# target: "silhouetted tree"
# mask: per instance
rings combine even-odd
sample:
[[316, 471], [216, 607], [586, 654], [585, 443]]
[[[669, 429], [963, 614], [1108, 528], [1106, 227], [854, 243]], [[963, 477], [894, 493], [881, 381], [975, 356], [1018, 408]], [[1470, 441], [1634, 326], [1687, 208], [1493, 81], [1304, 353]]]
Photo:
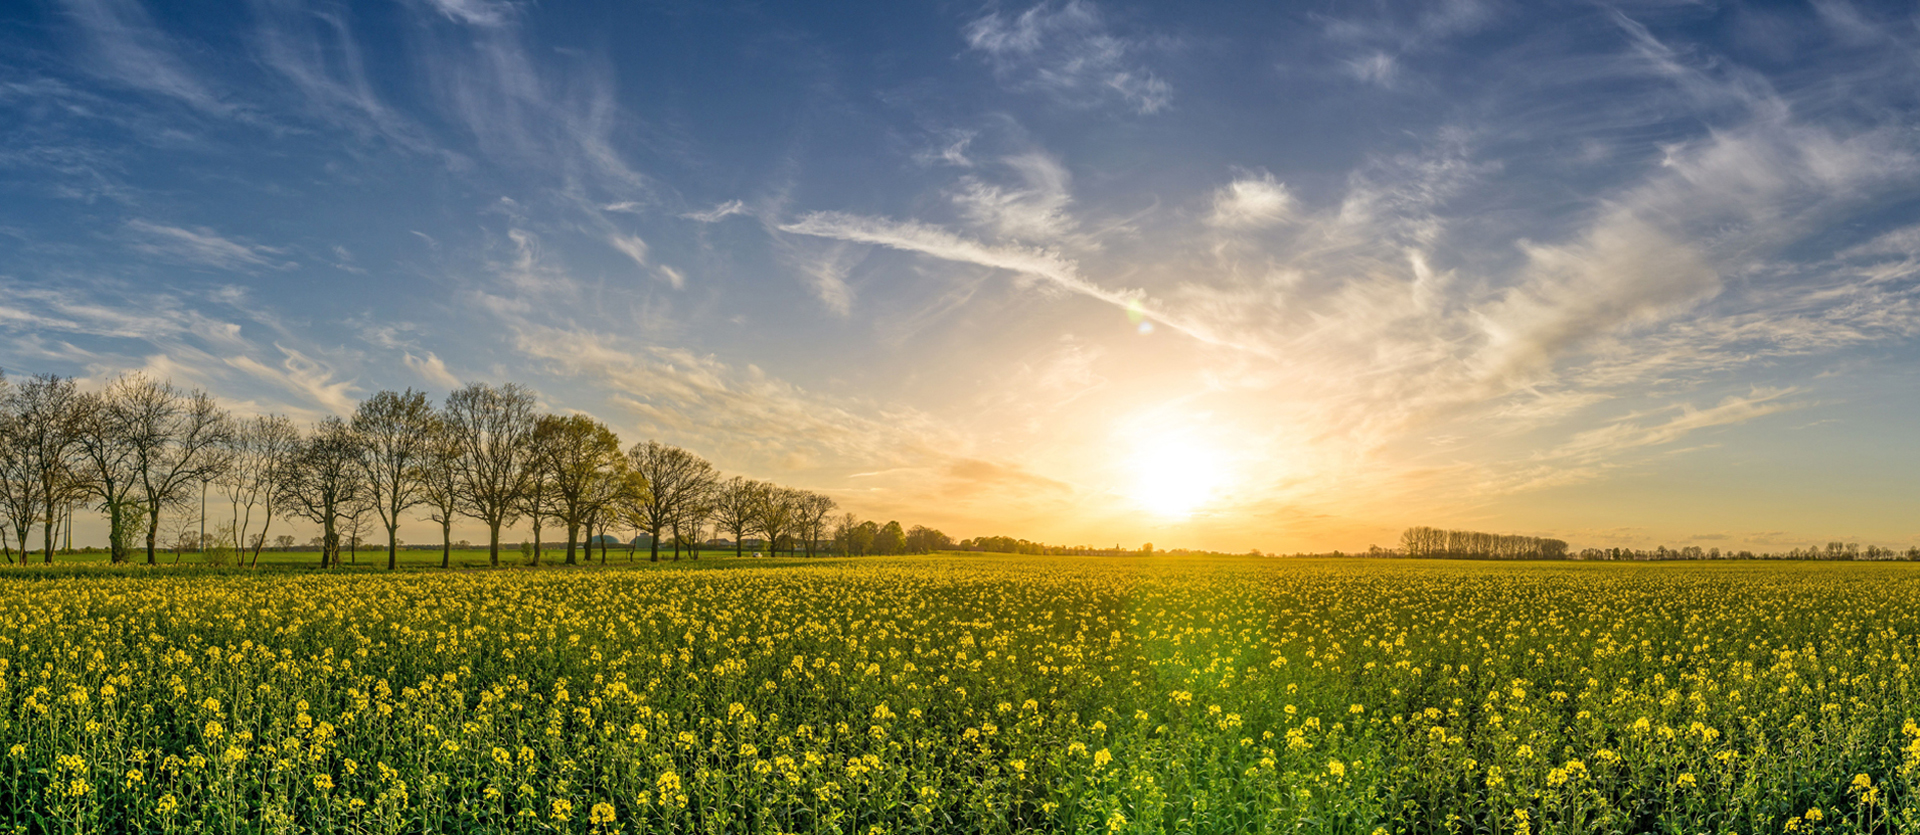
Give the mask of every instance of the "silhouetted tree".
[[72, 379], [49, 375], [35, 375], [14, 386], [9, 399], [9, 411], [16, 420], [14, 442], [22, 452], [22, 464], [37, 484], [32, 497], [34, 512], [42, 524], [43, 562], [51, 564], [58, 542], [56, 531], [66, 507], [92, 494], [79, 475], [84, 465], [77, 435], [83, 400]]
[[[251, 547], [250, 565], [256, 565], [278, 507], [275, 499], [277, 485], [285, 475], [288, 462], [301, 443], [300, 432], [289, 419], [276, 415], [256, 416], [238, 423], [228, 439], [226, 453], [228, 464], [216, 481], [232, 506], [234, 535], [237, 547]], [[258, 532], [250, 536], [254, 507], [260, 507], [262, 524]]]
[[531, 437], [535, 423], [533, 393], [515, 382], [496, 387], [478, 382], [457, 390], [448, 398], [443, 416], [457, 450], [453, 461], [455, 493], [461, 512], [488, 525], [490, 537], [489, 558], [491, 567], [499, 566], [500, 530], [516, 520], [519, 500], [533, 471]]
[[630, 469], [646, 482], [647, 490], [631, 507], [634, 517], [652, 538], [650, 561], [658, 562], [661, 532], [670, 528], [677, 514], [681, 512], [685, 503], [709, 488], [718, 477], [711, 463], [684, 449], [650, 440], [634, 445], [627, 454]]
[[743, 538], [753, 529], [757, 482], [741, 476], [734, 476], [718, 484], [715, 491], [714, 518], [720, 528], [727, 531], [733, 537], [737, 558], [743, 554]]
[[365, 473], [361, 457], [361, 439], [343, 419], [329, 416], [318, 423], [302, 442], [289, 461], [283, 479], [278, 483], [277, 502], [290, 513], [321, 525], [321, 567], [339, 566], [340, 524], [354, 504], [362, 501], [366, 492]]
[[227, 460], [222, 454], [231, 434], [231, 421], [206, 392], [183, 393], [167, 382], [157, 382], [140, 373], [122, 376], [109, 387], [110, 408], [117, 416], [110, 426], [121, 435], [118, 442], [124, 445], [138, 485], [139, 506], [146, 515], [146, 555], [149, 566], [156, 563], [161, 511], [168, 507], [179, 507], [194, 496], [193, 485], [211, 480]]
[[576, 545], [588, 516], [603, 508], [613, 495], [607, 483], [624, 465], [618, 437], [606, 426], [582, 414], [564, 417], [550, 416], [541, 418], [535, 429], [535, 444], [542, 452], [542, 464], [546, 468], [553, 498], [552, 511], [567, 527], [566, 565], [576, 565]]
[[387, 534], [387, 569], [397, 569], [397, 529], [402, 513], [428, 500], [423, 469], [429, 462], [433, 438], [434, 410], [424, 393], [409, 389], [402, 393], [382, 390], [358, 405], [351, 426], [361, 439], [362, 466], [365, 471], [368, 503], [376, 513]]
[[832, 498], [822, 494], [806, 492], [801, 494], [796, 500], [796, 521], [806, 540], [806, 554], [810, 557], [814, 555], [815, 543], [822, 539], [827, 527], [829, 516], [836, 507], [836, 503]]

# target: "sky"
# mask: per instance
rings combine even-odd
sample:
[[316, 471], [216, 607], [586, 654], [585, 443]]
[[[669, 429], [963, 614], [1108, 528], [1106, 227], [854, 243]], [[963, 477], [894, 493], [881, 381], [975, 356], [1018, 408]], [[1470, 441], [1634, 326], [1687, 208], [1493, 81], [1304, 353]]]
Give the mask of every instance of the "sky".
[[[371, 392], [516, 381], [534, 388], [545, 410], [594, 415], [630, 442], [653, 438], [693, 449], [725, 471], [824, 492], [859, 517], [1060, 543], [1286, 552], [1392, 546], [1410, 524], [1559, 537], [1578, 547], [1686, 546], [1779, 550], [1836, 540], [1918, 545], [1920, 361], [1920, 24], [1911, 5], [1673, 2], [981, 3], [525, 2], [434, 0], [158, 4], [129, 0], [57, 0], [0, 8], [0, 369], [76, 376], [87, 388], [134, 369], [216, 395], [239, 414], [344, 415]], [[427, 542], [437, 526], [418, 523], [401, 538]]]

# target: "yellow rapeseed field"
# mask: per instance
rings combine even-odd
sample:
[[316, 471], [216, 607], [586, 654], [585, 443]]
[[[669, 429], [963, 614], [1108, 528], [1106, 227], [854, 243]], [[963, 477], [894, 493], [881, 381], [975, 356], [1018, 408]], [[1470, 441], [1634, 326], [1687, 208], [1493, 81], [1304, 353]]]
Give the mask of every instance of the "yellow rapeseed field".
[[789, 566], [421, 573], [393, 576], [0, 572], [0, 826], [34, 832], [931, 832], [1776, 833], [1920, 831], [1915, 796], [1920, 741], [1913, 666], [1920, 634], [1920, 566], [1875, 564], [1584, 565], [947, 556]]

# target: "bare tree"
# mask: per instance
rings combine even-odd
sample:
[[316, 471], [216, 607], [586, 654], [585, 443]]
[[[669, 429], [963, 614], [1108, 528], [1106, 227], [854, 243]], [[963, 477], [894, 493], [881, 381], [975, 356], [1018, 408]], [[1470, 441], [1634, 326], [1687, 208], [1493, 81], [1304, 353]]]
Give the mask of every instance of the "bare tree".
[[716, 474], [709, 472], [708, 476], [699, 483], [691, 486], [682, 496], [672, 515], [671, 527], [674, 534], [674, 559], [678, 561], [682, 543], [686, 543], [691, 558], [697, 559], [700, 534], [714, 514], [717, 488], [719, 483]]
[[626, 453], [631, 469], [647, 484], [647, 492], [631, 507], [636, 519], [652, 538], [650, 561], [657, 562], [659, 558], [659, 544], [661, 532], [669, 528], [685, 503], [705, 489], [717, 479], [717, 473], [709, 462], [684, 449], [649, 440], [635, 445]]
[[433, 435], [434, 411], [425, 394], [408, 388], [404, 393], [381, 391], [361, 403], [354, 414], [352, 426], [362, 441], [362, 466], [365, 471], [370, 503], [387, 533], [387, 568], [391, 571], [397, 568], [397, 529], [402, 513], [428, 500], [421, 470], [430, 456]]
[[[141, 503], [141, 446], [135, 439], [140, 416], [130, 392], [140, 386], [133, 378], [121, 377], [111, 382], [103, 392], [79, 394], [75, 399], [68, 428], [77, 450], [76, 481], [87, 498], [95, 500], [108, 518], [110, 562], [123, 563], [129, 560], [137, 515], [142, 523], [149, 520]], [[52, 527], [49, 523], [49, 555], [52, 543]]]
[[490, 565], [499, 567], [500, 529], [517, 519], [519, 501], [532, 471], [531, 437], [534, 426], [534, 395], [526, 388], [512, 382], [498, 387], [476, 382], [458, 390], [448, 397], [444, 418], [453, 434], [458, 452], [455, 458], [456, 492], [463, 513], [484, 522], [490, 530]]
[[549, 428], [550, 422], [560, 419], [552, 415], [537, 417], [529, 442], [528, 476], [524, 488], [516, 500], [517, 512], [529, 520], [533, 536], [530, 564], [538, 566], [542, 557], [544, 524], [547, 519], [556, 517], [556, 510], [560, 500], [556, 492], [554, 473], [554, 459], [563, 452], [561, 448], [565, 441]]
[[[364, 472], [361, 477], [362, 492], [359, 497], [344, 508], [341, 514], [343, 532], [349, 555], [348, 560], [349, 564], [357, 564], [357, 550], [367, 534], [372, 530], [371, 522], [375, 512], [375, 507], [372, 501], [371, 486]], [[364, 461], [364, 439], [360, 439], [363, 446], [361, 454]]]
[[456, 468], [459, 450], [451, 429], [439, 415], [434, 415], [425, 434], [427, 441], [419, 473], [424, 505], [430, 509], [429, 520], [440, 524], [443, 537], [443, 551], [442, 568], [450, 568], [451, 528], [455, 515], [459, 512], [459, 476]]
[[278, 485], [276, 501], [289, 512], [321, 525], [321, 567], [339, 566], [340, 524], [354, 504], [361, 501], [366, 490], [364, 469], [361, 460], [360, 439], [347, 423], [338, 417], [328, 417], [321, 421], [302, 442], [290, 461]]
[[36, 375], [15, 386], [11, 396], [11, 411], [17, 419], [15, 442], [23, 454], [24, 464], [38, 484], [33, 497], [36, 512], [42, 523], [44, 562], [51, 563], [57, 546], [56, 527], [70, 506], [89, 497], [77, 472], [81, 464], [78, 454], [77, 420], [82, 398], [72, 379], [48, 375]]
[[755, 529], [767, 537], [768, 556], [772, 556], [777, 549], [781, 537], [791, 534], [794, 530], [801, 493], [795, 489], [765, 483], [756, 491], [754, 519]]
[[146, 514], [146, 553], [148, 565], [155, 565], [162, 509], [181, 506], [192, 498], [192, 485], [209, 482], [226, 460], [222, 454], [230, 438], [231, 420], [205, 391], [182, 392], [166, 382], [158, 382], [136, 372], [117, 379], [109, 391], [119, 417], [116, 426], [128, 448], [137, 477], [141, 507]]
[[581, 529], [590, 515], [597, 516], [612, 497], [610, 477], [625, 468], [618, 437], [606, 426], [584, 415], [542, 417], [535, 428], [536, 446], [543, 451], [542, 463], [550, 480], [552, 496], [551, 511], [567, 528], [566, 565], [577, 564], [576, 549]]
[[713, 504], [713, 518], [718, 527], [730, 533], [734, 541], [737, 558], [743, 554], [742, 540], [753, 527], [757, 482], [741, 476], [734, 476], [716, 485]]
[[600, 563], [605, 566], [607, 558], [606, 530], [617, 521], [639, 526], [640, 522], [640, 509], [648, 502], [649, 490], [646, 481], [621, 458], [616, 466], [601, 472], [592, 483], [584, 526], [588, 534], [587, 560], [591, 561], [594, 530], [600, 532]]
[[5, 516], [5, 525], [0, 527], [0, 548], [9, 564], [14, 562], [11, 543], [17, 539], [20, 547], [20, 560], [23, 564], [27, 557], [27, 542], [38, 508], [38, 480], [22, 439], [22, 422], [19, 415], [13, 385], [0, 375], [0, 516]]
[[797, 526], [803, 533], [807, 540], [806, 549], [807, 556], [814, 556], [815, 543], [821, 539], [827, 525], [828, 517], [837, 506], [836, 502], [830, 497], [819, 493], [802, 492], [796, 502], [795, 514]]
[[[255, 567], [278, 508], [274, 500], [276, 486], [285, 473], [287, 462], [301, 443], [299, 431], [289, 419], [276, 415], [265, 415], [240, 422], [230, 436], [226, 453], [229, 463], [217, 482], [231, 504], [236, 547], [249, 548], [251, 552], [250, 564]], [[260, 508], [262, 523], [258, 532], [249, 537], [255, 507]]]

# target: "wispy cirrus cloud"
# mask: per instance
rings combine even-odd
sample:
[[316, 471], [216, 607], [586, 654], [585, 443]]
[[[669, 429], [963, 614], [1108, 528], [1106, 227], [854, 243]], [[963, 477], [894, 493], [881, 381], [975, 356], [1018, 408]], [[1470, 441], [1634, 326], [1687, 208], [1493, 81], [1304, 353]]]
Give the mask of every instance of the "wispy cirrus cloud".
[[964, 216], [975, 225], [1008, 238], [1032, 241], [1050, 241], [1070, 232], [1075, 224], [1065, 210], [1071, 201], [1071, 174], [1056, 158], [1039, 150], [1004, 157], [1000, 162], [1021, 180], [1018, 186], [1005, 186], [988, 182], [976, 175], [963, 176], [951, 197]]
[[93, 71], [123, 85], [164, 95], [209, 114], [226, 115], [234, 109], [179, 57], [172, 38], [159, 28], [139, 0], [62, 0], [63, 8], [87, 42]]
[[328, 126], [359, 137], [378, 137], [413, 152], [438, 152], [427, 131], [414, 120], [389, 105], [375, 89], [360, 42], [353, 29], [353, 7], [346, 5], [311, 4], [294, 0], [248, 0], [255, 20], [250, 45], [258, 61], [298, 91], [305, 108]]
[[285, 269], [296, 265], [291, 262], [278, 260], [286, 254], [282, 249], [233, 240], [205, 227], [190, 229], [136, 219], [128, 222], [125, 227], [131, 234], [130, 246], [142, 252], [173, 259], [185, 263], [227, 270], [240, 271], [263, 269]]
[[1041, 92], [1070, 105], [1086, 107], [1117, 100], [1144, 116], [1169, 108], [1173, 99], [1173, 87], [1140, 62], [1138, 56], [1156, 44], [1150, 39], [1113, 34], [1098, 6], [1088, 0], [1068, 0], [1064, 3], [1044, 2], [1013, 16], [996, 10], [972, 21], [963, 30], [969, 47], [985, 56], [999, 77], [1015, 89]]
[[777, 227], [780, 231], [874, 245], [917, 253], [944, 260], [975, 264], [1044, 280], [1051, 287], [1137, 312], [1205, 342], [1235, 346], [1201, 324], [1162, 312], [1144, 301], [1142, 292], [1106, 288], [1084, 277], [1076, 262], [1048, 249], [1016, 245], [992, 245], [931, 225], [909, 221], [897, 221], [831, 212], [816, 212]]
[[1295, 210], [1295, 200], [1284, 184], [1277, 182], [1270, 173], [1262, 171], [1256, 175], [1250, 172], [1215, 192], [1212, 209], [1206, 221], [1213, 226], [1231, 229], [1242, 229], [1266, 227], [1285, 222]]

